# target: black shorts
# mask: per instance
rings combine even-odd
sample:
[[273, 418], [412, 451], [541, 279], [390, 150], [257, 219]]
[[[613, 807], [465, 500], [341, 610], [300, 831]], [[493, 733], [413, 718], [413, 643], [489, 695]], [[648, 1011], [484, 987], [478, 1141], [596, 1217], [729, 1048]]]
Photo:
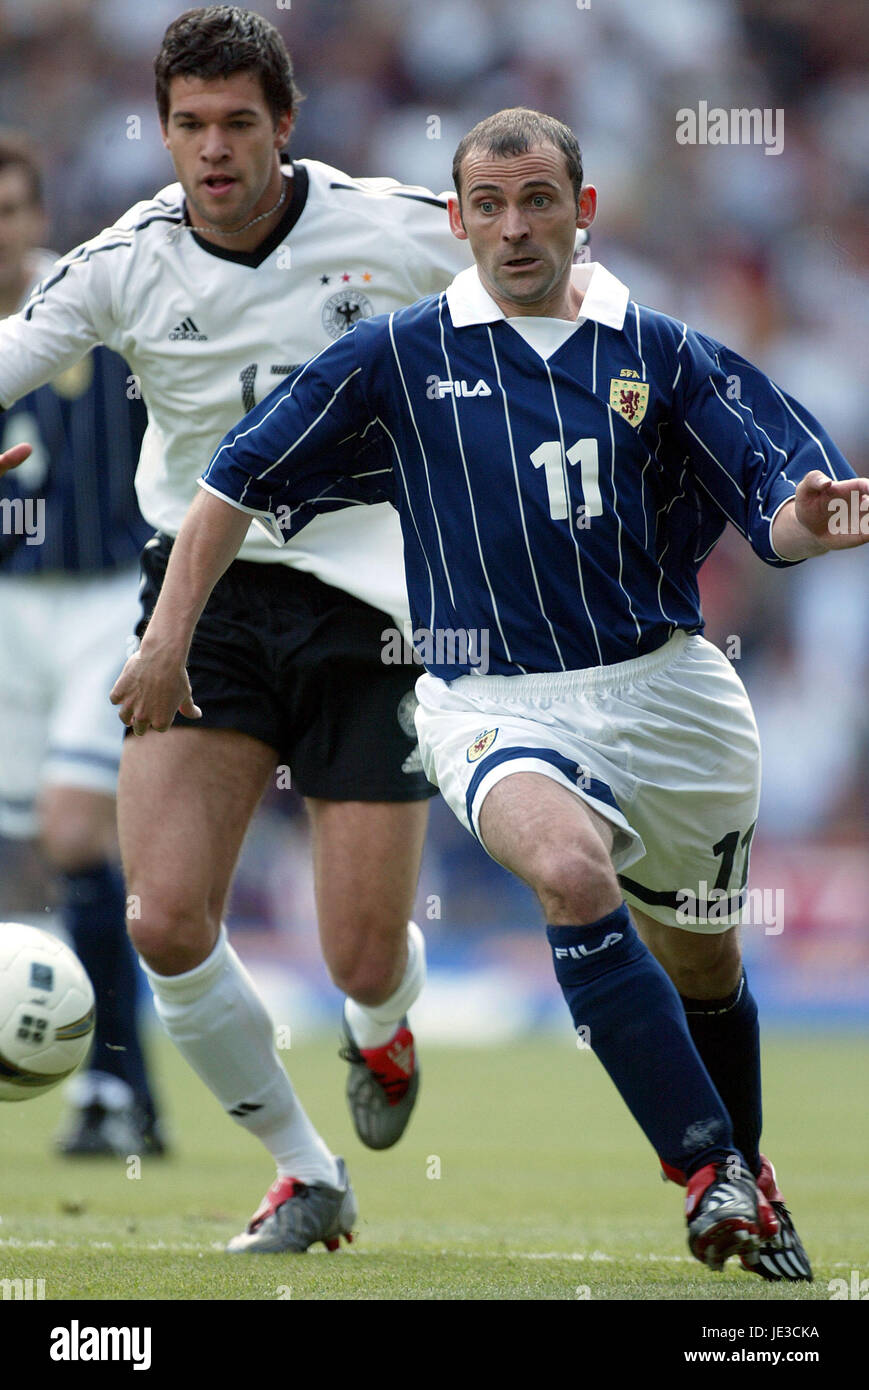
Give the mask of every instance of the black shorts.
[[[176, 715], [175, 726], [227, 729], [245, 733], [274, 748], [277, 763], [289, 766], [292, 786], [303, 796], [340, 800], [401, 802], [422, 800], [436, 793], [422, 771], [413, 718], [416, 702], [414, 684], [421, 671], [417, 664], [383, 664], [383, 631], [394, 626], [393, 618], [339, 589], [281, 563], [255, 563], [236, 560], [218, 582], [196, 628], [187, 665], [194, 698], [203, 715], [198, 721]], [[147, 544], [142, 557], [143, 617], [136, 630], [141, 638], [162, 584], [173, 540], [160, 534]]]

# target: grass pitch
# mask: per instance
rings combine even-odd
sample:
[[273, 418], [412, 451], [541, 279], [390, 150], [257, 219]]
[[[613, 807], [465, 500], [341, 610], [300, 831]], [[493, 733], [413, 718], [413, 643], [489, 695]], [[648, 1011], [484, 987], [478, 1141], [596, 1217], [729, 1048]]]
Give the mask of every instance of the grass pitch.
[[422, 1048], [422, 1095], [413, 1122], [398, 1147], [371, 1154], [356, 1141], [343, 1100], [344, 1069], [332, 1039], [295, 1047], [285, 1057], [305, 1106], [333, 1149], [346, 1157], [361, 1211], [356, 1242], [336, 1256], [314, 1249], [306, 1256], [227, 1256], [222, 1245], [246, 1223], [273, 1177], [267, 1157], [253, 1140], [231, 1122], [168, 1044], [155, 1039], [155, 1064], [174, 1141], [170, 1159], [65, 1161], [50, 1152], [64, 1106], [59, 1092], [27, 1103], [0, 1105], [0, 1279], [42, 1279], [45, 1300], [724, 1300], [827, 1301], [829, 1280], [869, 1274], [867, 1045], [860, 1037], [768, 1037], [765, 1048], [765, 1142], [816, 1270], [814, 1285], [767, 1284], [730, 1262], [720, 1276], [705, 1271], [686, 1251], [681, 1191], [659, 1181], [654, 1157], [592, 1054], [577, 1050], [570, 1035], [517, 1042], [496, 1049]]

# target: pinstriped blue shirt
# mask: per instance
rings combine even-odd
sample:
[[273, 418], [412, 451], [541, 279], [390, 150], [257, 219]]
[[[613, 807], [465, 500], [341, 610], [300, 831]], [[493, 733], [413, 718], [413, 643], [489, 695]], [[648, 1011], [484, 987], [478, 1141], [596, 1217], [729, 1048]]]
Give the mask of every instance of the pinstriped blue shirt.
[[[20, 575], [47, 572], [95, 572], [133, 565], [153, 530], [142, 519], [135, 496], [134, 477], [147, 418], [146, 406], [131, 388], [129, 368], [119, 356], [99, 346], [52, 382], [27, 394], [0, 416], [0, 445], [4, 449], [24, 440], [34, 445], [32, 458], [0, 480], [0, 499], [7, 499], [0, 522], [0, 573]], [[27, 519], [30, 535], [22, 526], [11, 524], [16, 517]], [[41, 529], [37, 533], [35, 506], [40, 506]]]
[[[457, 277], [449, 290], [394, 313], [366, 320], [295, 372], [226, 436], [202, 478], [202, 485], [260, 518], [277, 539], [288, 538], [320, 511], [389, 499], [400, 514], [413, 627], [488, 632], [490, 672], [503, 674], [571, 670], [628, 660], [659, 648], [677, 630], [703, 630], [696, 574], [730, 520], [767, 564], [786, 565], [771, 546], [771, 523], [804, 474], [817, 468], [837, 478], [854, 476], [845, 459], [811, 414], [738, 354], [681, 322], [629, 300], [628, 291], [600, 265], [573, 267], [584, 298], [577, 330], [547, 356], [530, 346], [485, 292], [473, 267]], [[430, 672], [450, 681], [472, 666], [426, 664]]]

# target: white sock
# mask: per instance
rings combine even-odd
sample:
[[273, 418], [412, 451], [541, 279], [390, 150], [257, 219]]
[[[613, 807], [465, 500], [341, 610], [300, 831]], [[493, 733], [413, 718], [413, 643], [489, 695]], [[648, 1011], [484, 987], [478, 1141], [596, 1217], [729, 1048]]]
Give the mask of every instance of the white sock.
[[401, 983], [393, 994], [384, 1002], [376, 1006], [364, 1006], [349, 998], [345, 1002], [345, 1017], [358, 1048], [370, 1048], [382, 1046], [389, 1042], [397, 1030], [398, 1024], [421, 993], [426, 977], [425, 941], [422, 932], [415, 922], [409, 921], [407, 926], [408, 940], [408, 961]]
[[222, 929], [215, 950], [195, 969], [169, 978], [157, 974], [142, 962], [155, 998], [156, 1011], [174, 1044], [228, 1113], [263, 1143], [276, 1160], [279, 1176], [292, 1176], [307, 1183], [337, 1184], [336, 1162], [307, 1116], [295, 1093], [274, 1045], [273, 1024], [252, 982]]

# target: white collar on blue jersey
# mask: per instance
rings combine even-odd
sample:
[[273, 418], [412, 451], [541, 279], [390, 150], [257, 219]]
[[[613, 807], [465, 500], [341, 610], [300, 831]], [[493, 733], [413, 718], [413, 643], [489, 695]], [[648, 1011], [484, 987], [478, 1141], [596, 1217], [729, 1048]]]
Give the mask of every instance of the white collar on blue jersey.
[[[584, 294], [580, 315], [580, 319], [590, 319], [616, 329], [623, 327], [629, 299], [629, 289], [598, 262], [573, 265], [571, 272], [572, 283]], [[458, 328], [506, 319], [507, 317], [484, 288], [475, 265], [460, 272], [445, 291], [454, 328]]]

